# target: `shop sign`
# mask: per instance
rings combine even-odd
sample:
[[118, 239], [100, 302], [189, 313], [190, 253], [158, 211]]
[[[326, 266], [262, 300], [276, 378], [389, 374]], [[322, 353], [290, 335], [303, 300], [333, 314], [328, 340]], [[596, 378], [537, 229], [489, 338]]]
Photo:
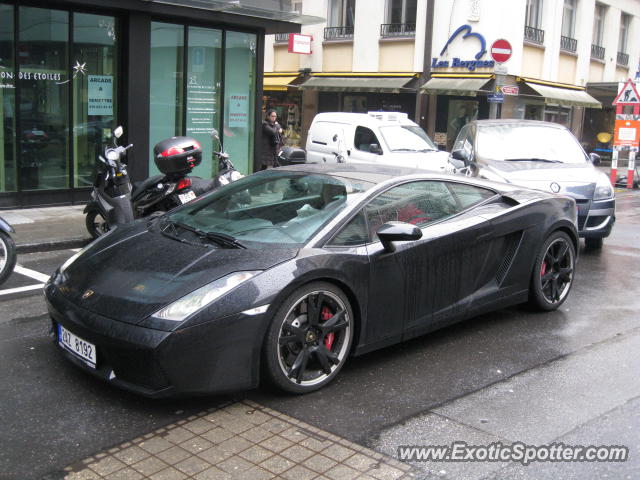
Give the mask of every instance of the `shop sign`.
[[518, 96], [519, 94], [519, 86], [506, 85], [501, 87], [501, 92], [505, 95], [511, 95]]
[[113, 115], [113, 76], [105, 75], [88, 75], [88, 116], [98, 116], [100, 115], [109, 116]]
[[288, 43], [288, 53], [307, 54], [312, 54], [311, 45], [313, 36], [293, 33], [289, 34]]
[[249, 96], [246, 94], [232, 94], [229, 98], [229, 119], [228, 123], [229, 127], [240, 127], [245, 128], [248, 124], [248, 116]]
[[439, 55], [441, 58], [445, 53], [449, 45], [460, 35], [462, 35], [462, 39], [473, 38], [480, 42], [480, 49], [475, 55], [473, 60], [464, 60], [454, 56], [451, 62], [447, 60], [440, 60], [437, 58], [432, 58], [431, 69], [452, 68], [465, 68], [472, 72], [477, 68], [492, 68], [496, 65], [494, 60], [480, 60], [487, 53], [485, 37], [480, 34], [472, 31], [472, 27], [466, 24], [459, 27], [449, 38]]

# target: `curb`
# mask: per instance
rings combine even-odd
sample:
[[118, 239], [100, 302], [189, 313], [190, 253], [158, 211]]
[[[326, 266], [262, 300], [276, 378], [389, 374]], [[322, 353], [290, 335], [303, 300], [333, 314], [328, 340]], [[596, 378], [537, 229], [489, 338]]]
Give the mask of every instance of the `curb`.
[[16, 250], [18, 254], [34, 253], [76, 248], [82, 248], [93, 240], [92, 239], [86, 238], [79, 238], [75, 239], [70, 239], [55, 241], [37, 243], [23, 244], [16, 245]]

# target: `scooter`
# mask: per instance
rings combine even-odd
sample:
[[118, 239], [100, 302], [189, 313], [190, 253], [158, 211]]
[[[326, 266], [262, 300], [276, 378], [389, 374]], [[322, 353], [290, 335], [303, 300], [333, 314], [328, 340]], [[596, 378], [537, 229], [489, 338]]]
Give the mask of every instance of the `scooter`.
[[240, 179], [244, 176], [237, 170], [231, 161], [228, 154], [222, 151], [222, 146], [217, 132], [214, 128], [211, 133], [212, 137], [218, 144], [218, 149], [213, 151], [213, 157], [218, 160], [218, 174], [214, 181], [214, 188], [218, 188]]
[[202, 150], [198, 142], [188, 137], [174, 137], [159, 142], [154, 148], [154, 160], [162, 174], [132, 184], [128, 175], [126, 158], [127, 152], [132, 146], [123, 147], [118, 145], [117, 140], [124, 134], [121, 126], [114, 130], [113, 145], [105, 148], [104, 156], [100, 155], [97, 172], [90, 201], [84, 209], [86, 228], [94, 239], [107, 232], [114, 226], [130, 222], [137, 218], [162, 213], [191, 200], [200, 194], [213, 188], [214, 181], [187, 176], [201, 161]]
[[4, 282], [11, 274], [15, 266], [17, 257], [15, 244], [10, 234], [15, 232], [12, 226], [1, 217], [0, 218], [0, 284]]

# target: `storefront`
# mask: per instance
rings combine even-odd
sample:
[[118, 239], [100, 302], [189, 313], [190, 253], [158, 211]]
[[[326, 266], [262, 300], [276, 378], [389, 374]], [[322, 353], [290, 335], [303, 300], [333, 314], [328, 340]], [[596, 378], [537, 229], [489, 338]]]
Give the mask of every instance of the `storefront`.
[[271, 11], [267, 20], [264, 9], [255, 9], [240, 2], [219, 0], [201, 8], [202, 3], [187, 0], [142, 2], [122, 0], [106, 3], [100, 1], [16, 2], [0, 0], [0, 207], [78, 203], [87, 200], [91, 188], [96, 158], [116, 125], [124, 125], [126, 142], [134, 144], [129, 160], [131, 176], [136, 180], [157, 172], [151, 154], [154, 143], [174, 135], [194, 136], [204, 146], [203, 162], [193, 173], [205, 177], [214, 176], [216, 165], [211, 160], [213, 141], [210, 132], [214, 128], [220, 132], [224, 147], [238, 168], [245, 174], [253, 170], [262, 96], [262, 56], [264, 34], [299, 30], [298, 20], [289, 10]]
[[279, 72], [275, 73], [265, 73], [263, 90], [264, 90], [262, 105], [262, 118], [264, 119], [267, 110], [273, 109], [277, 112], [278, 120], [284, 131], [284, 136], [286, 145], [304, 148], [302, 124], [302, 92], [299, 88], [299, 84], [304, 80], [304, 76], [296, 72]]

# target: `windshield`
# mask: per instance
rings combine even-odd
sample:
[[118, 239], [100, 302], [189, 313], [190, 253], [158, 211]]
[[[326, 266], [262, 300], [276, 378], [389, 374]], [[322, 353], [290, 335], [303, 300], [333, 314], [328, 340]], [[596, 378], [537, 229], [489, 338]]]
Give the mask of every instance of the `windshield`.
[[372, 187], [373, 183], [334, 176], [313, 173], [270, 170], [245, 177], [214, 192], [199, 198], [171, 213], [168, 218], [173, 225], [198, 233], [203, 241], [210, 240], [220, 243], [221, 237], [228, 245], [235, 241], [242, 246], [258, 248], [274, 244], [291, 246], [304, 244], [331, 219], [353, 201], [357, 202], [361, 193]]
[[425, 151], [438, 150], [436, 146], [424, 131], [418, 125], [393, 125], [380, 127], [380, 131], [386, 143], [389, 147], [391, 151]]
[[476, 152], [478, 157], [487, 160], [501, 160], [522, 161], [528, 159], [536, 159], [533, 161], [546, 161], [570, 164], [582, 164], [588, 161], [584, 151], [572, 133], [565, 129], [542, 125], [505, 125], [489, 125], [479, 126], [476, 144]]

